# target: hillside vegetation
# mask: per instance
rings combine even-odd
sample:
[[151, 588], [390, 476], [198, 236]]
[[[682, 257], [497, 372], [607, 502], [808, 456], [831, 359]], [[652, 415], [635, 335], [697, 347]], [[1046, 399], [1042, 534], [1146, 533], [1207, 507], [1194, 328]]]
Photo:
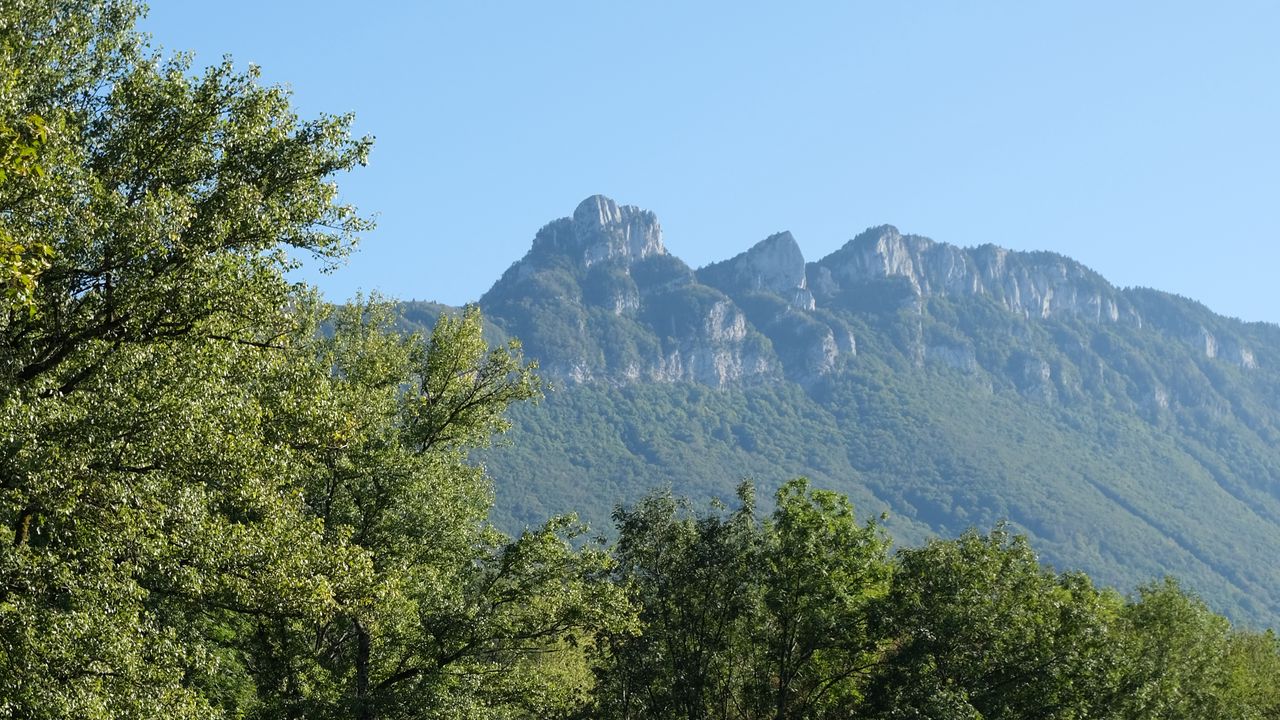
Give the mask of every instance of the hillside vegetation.
[[[480, 300], [495, 339], [516, 336], [554, 388], [543, 404], [515, 409], [510, 445], [479, 454], [499, 484], [494, 518], [515, 530], [549, 513], [573, 510], [603, 529], [612, 506], [663, 485], [700, 499], [729, 497], [736, 482], [748, 476], [770, 489], [802, 473], [889, 517], [886, 528], [907, 545], [1006, 520], [1059, 568], [1086, 570], [1105, 583], [1130, 588], [1134, 579], [1174, 572], [1222, 612], [1257, 626], [1273, 626], [1280, 615], [1280, 570], [1271, 562], [1280, 544], [1280, 327], [1220, 317], [1194, 301], [1151, 290], [1117, 288], [1071, 259], [1050, 253], [1017, 253], [990, 246], [966, 250], [880, 226], [866, 231], [826, 258], [807, 264], [789, 233], [771, 236], [737, 257], [694, 271], [666, 252], [654, 215], [596, 196], [538, 233], [531, 249]], [[411, 302], [425, 328], [434, 314]]]
[[[507, 535], [492, 521], [493, 485], [476, 458], [510, 427], [508, 409], [541, 397], [544, 386], [502, 318], [487, 327], [478, 311], [360, 299], [335, 307], [287, 275], [299, 253], [336, 264], [369, 224], [337, 199], [333, 176], [363, 163], [370, 142], [349, 135], [349, 117], [298, 118], [286, 93], [225, 62], [195, 74], [185, 59], [161, 59], [134, 26], [141, 8], [128, 0], [36, 0], [0, 5], [0, 459], [0, 719], [293, 718], [380, 720], [559, 718], [1275, 718], [1280, 711], [1280, 645], [1273, 634], [1234, 626], [1175, 581], [1153, 578], [1128, 595], [1097, 587], [1086, 575], [1043, 567], [1027, 540], [1001, 525], [892, 551], [882, 527], [840, 494], [791, 478], [760, 508], [748, 482], [708, 506], [661, 490], [613, 508], [613, 542], [591, 539], [573, 517], [554, 515]], [[929, 364], [870, 364], [866, 375], [796, 374], [795, 356], [774, 354], [771, 335], [752, 329], [722, 292], [693, 282], [676, 262], [654, 261], [664, 300], [640, 306], [631, 330], [665, 326], [671, 334], [612, 346], [624, 379], [660, 372], [629, 360], [668, 352], [661, 392], [639, 382], [609, 393], [613, 368], [583, 364], [604, 347], [585, 335], [566, 371], [620, 412], [637, 403], [686, 413], [674, 439], [637, 423], [612, 445], [610, 424], [598, 423], [600, 453], [691, 464], [717, 478], [766, 459], [883, 480], [858, 486], [872, 505], [894, 484], [829, 436], [794, 448], [777, 434], [840, 429], [886, 453], [956, 422], [894, 383], [911, 367], [931, 378]], [[568, 389], [541, 407], [583, 413], [562, 439], [533, 449], [577, 458], [584, 509], [600, 515], [590, 456], [573, 455], [596, 411]], [[889, 439], [851, 425], [869, 395], [918, 434]], [[642, 255], [662, 246], [643, 213], [632, 211], [618, 246]], [[944, 372], [933, 389], [966, 398], [974, 387]], [[540, 470], [532, 466], [506, 472], [497, 497]], [[742, 353], [736, 358], [704, 353], [708, 340]], [[430, 319], [430, 333], [406, 334], [396, 327]], [[919, 454], [926, 469], [950, 456], [938, 449]], [[608, 247], [581, 257], [609, 263]], [[1018, 403], [993, 386], [993, 403]], [[737, 465], [708, 468], [718, 453]], [[1108, 493], [1121, 481], [1097, 479]]]

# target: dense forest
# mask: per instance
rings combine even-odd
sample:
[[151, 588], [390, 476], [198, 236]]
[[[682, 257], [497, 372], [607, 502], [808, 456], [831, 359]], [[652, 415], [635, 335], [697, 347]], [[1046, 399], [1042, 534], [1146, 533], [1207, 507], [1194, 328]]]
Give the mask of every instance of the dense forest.
[[537, 399], [543, 387], [517, 342], [487, 344], [478, 311], [442, 316], [428, 336], [399, 333], [393, 305], [372, 297], [333, 307], [286, 274], [300, 256], [338, 265], [369, 222], [338, 199], [334, 178], [364, 162], [370, 141], [350, 136], [348, 116], [296, 117], [287, 93], [226, 62], [197, 73], [184, 58], [163, 58], [134, 27], [142, 8], [126, 0], [35, 0], [0, 4], [0, 550], [0, 718], [513, 718], [517, 717], [924, 718], [1280, 718], [1280, 646], [1273, 634], [1234, 629], [1174, 581], [1154, 579], [1129, 597], [1044, 567], [1026, 542], [1000, 526], [893, 552], [878, 522], [859, 516], [846, 498], [796, 479], [782, 486], [764, 513], [745, 484], [735, 501], [700, 509], [661, 490], [615, 511], [613, 541], [593, 540], [572, 517], [554, 517], [511, 538], [491, 524], [491, 482], [470, 455], [506, 430], [508, 407]]
[[[1253, 628], [1276, 627], [1280, 607], [1280, 515], [1280, 327], [1221, 316], [1196, 301], [1156, 290], [1119, 287], [1076, 260], [1055, 253], [1013, 251], [990, 244], [965, 248], [884, 226], [871, 227], [817, 261], [808, 261], [791, 233], [775, 233], [729, 259], [694, 270], [666, 249], [656, 213], [596, 195], [537, 231], [530, 247], [478, 300], [492, 342], [518, 337], [549, 387], [546, 402], [513, 408], [511, 442], [475, 453], [498, 483], [493, 518], [512, 532], [570, 507], [596, 527], [607, 526], [614, 505], [638, 500], [656, 476], [696, 502], [731, 498], [738, 479], [753, 478], [766, 508], [773, 491], [796, 475], [845, 494], [867, 512], [890, 512], [885, 528], [897, 543], [912, 545], [1005, 521], [1055, 567], [1085, 571], [1098, 582], [1131, 591], [1137, 578], [1174, 574], [1216, 611]], [[434, 303], [408, 301], [402, 308], [405, 327], [428, 331], [441, 312], [457, 312]]]

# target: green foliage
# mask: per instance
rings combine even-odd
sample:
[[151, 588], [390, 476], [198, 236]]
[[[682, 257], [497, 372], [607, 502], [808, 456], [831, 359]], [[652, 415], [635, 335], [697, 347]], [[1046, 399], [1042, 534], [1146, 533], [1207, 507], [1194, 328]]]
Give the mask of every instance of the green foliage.
[[[1280, 471], [1280, 421], [1264, 399], [1280, 394], [1280, 379], [1267, 364], [1246, 371], [1221, 356], [1210, 358], [1158, 324], [1211, 328], [1219, 343], [1259, 349], [1274, 341], [1259, 327], [1236, 325], [1189, 305], [1184, 319], [1163, 319], [1155, 302], [1143, 310], [1152, 325], [1143, 330], [1082, 320], [1032, 321], [1016, 317], [988, 298], [931, 298], [923, 315], [881, 324], [873, 317], [841, 310], [838, 316], [857, 336], [858, 354], [806, 385], [780, 381], [719, 389], [640, 381], [620, 388], [586, 384], [553, 392], [541, 406], [516, 410], [511, 444], [481, 454], [499, 483], [495, 519], [510, 529], [571, 507], [599, 526], [611, 504], [635, 499], [658, 478], [696, 499], [729, 498], [736, 480], [751, 476], [771, 491], [787, 478], [802, 474], [854, 498], [860, 507], [892, 514], [885, 527], [902, 543], [916, 543], [1007, 520], [1057, 566], [1088, 570], [1098, 581], [1130, 590], [1133, 579], [1175, 573], [1218, 610], [1253, 626], [1272, 625], [1279, 610], [1277, 566], [1257, 560], [1280, 552], [1280, 494], [1273, 480]], [[809, 324], [788, 319], [779, 304], [747, 299], [748, 317], [782, 311], [771, 345], [784, 362], [804, 344], [795, 342]], [[1157, 389], [1168, 398], [1167, 408], [1156, 403]]]
[[25, 308], [29, 311], [34, 311], [33, 298], [39, 276], [49, 265], [49, 258], [54, 252], [49, 245], [41, 243], [25, 245], [17, 241], [0, 227], [0, 285], [2, 285], [5, 303], [4, 312], [13, 309]]
[[361, 160], [366, 144], [348, 139], [343, 119], [301, 123], [291, 114], [282, 90], [262, 87], [224, 65], [194, 80], [180, 61], [165, 64], [143, 53], [131, 24], [136, 11], [126, 3], [34, 3], [1, 8], [5, 62], [4, 117], [49, 118], [48, 130], [35, 133], [42, 172], [9, 173], [0, 188], [5, 233], [28, 250], [42, 247], [40, 268], [23, 264], [17, 271], [19, 313], [7, 306], [0, 346], [0, 421], [4, 430], [0, 495], [0, 686], [6, 688], [0, 715], [27, 717], [205, 716], [226, 698], [244, 697], [236, 657], [221, 646], [228, 625], [210, 616], [319, 616], [331, 611], [347, 584], [358, 581], [365, 564], [351, 549], [325, 547], [321, 525], [307, 513], [290, 453], [275, 442], [276, 419], [263, 411], [267, 399], [289, 387], [288, 357], [310, 331], [300, 297], [285, 279], [281, 242], [337, 258], [364, 223], [334, 201], [328, 176]]
[[726, 713], [732, 702], [739, 701], [750, 671], [749, 659], [741, 658], [743, 638], [756, 612], [759, 531], [749, 495], [744, 495], [742, 508], [727, 516], [716, 514], [693, 517], [687, 505], [668, 494], [648, 496], [634, 508], [615, 512], [620, 535], [617, 551], [619, 584], [628, 589], [640, 610], [641, 631], [612, 635], [605, 639], [605, 660], [599, 691], [599, 715], [617, 717], [699, 717]]
[[641, 610], [639, 630], [607, 635], [599, 665], [595, 717], [804, 718], [1264, 718], [1275, 712], [1280, 650], [1273, 634], [1238, 631], [1172, 582], [1149, 585], [1128, 601], [1077, 573], [1055, 573], [1041, 564], [1024, 538], [999, 527], [984, 536], [974, 532], [900, 551], [891, 559], [876, 524], [858, 524], [847, 500], [828, 491], [812, 491], [799, 479], [780, 489], [769, 521], [756, 521], [750, 485], [739, 487], [740, 507], [699, 513], [668, 492], [651, 494], [628, 509], [618, 509], [617, 575]]
[[890, 569], [886, 556], [888, 543], [874, 523], [860, 525], [847, 498], [826, 490], [810, 491], [806, 480], [789, 482], [778, 491], [772, 522], [767, 525], [763, 563], [763, 617], [757, 628], [757, 643], [765, 648], [763, 662], [755, 674], [772, 678], [767, 686], [755, 688], [763, 707], [772, 707], [776, 717], [828, 717], [850, 712], [861, 698], [862, 676], [873, 664], [881, 648], [871, 631], [873, 603], [888, 590]]
[[[354, 304], [340, 312], [331, 337], [318, 342], [330, 389], [318, 398], [334, 407], [323, 417], [340, 425], [303, 428], [298, 442], [325, 440], [327, 455], [308, 475], [307, 497], [335, 543], [346, 540], [365, 552], [373, 565], [368, 584], [335, 613], [316, 622], [283, 622], [254, 637], [281, 638], [256, 649], [259, 666], [280, 665], [285, 671], [264, 699], [267, 716], [301, 707], [309, 717], [503, 717], [515, 707], [539, 714], [583, 702], [581, 685], [542, 686], [533, 680], [545, 661], [580, 669], [566, 678], [581, 683], [587, 675], [581, 650], [565, 641], [627, 617], [621, 597], [604, 579], [611, 565], [607, 555], [592, 547], [576, 551], [569, 542], [577, 533], [570, 519], [557, 519], [510, 542], [483, 521], [490, 501], [483, 472], [465, 462], [468, 449], [485, 443], [506, 424], [500, 413], [510, 403], [535, 396], [539, 387], [529, 368], [520, 362], [516, 343], [490, 351], [481, 338], [482, 320], [474, 309], [459, 317], [442, 317], [428, 342], [387, 333], [394, 318], [387, 306]], [[306, 664], [295, 654], [310, 645]]]
[[[1106, 558], [1150, 540], [1151, 563], [1175, 567], [1267, 617], [1274, 571], [1215, 561], [1214, 550], [1238, 544], [1254, 557], [1271, 547], [1261, 520], [1279, 518], [1266, 442], [1280, 434], [1259, 394], [1277, 389], [1273, 375], [1150, 353], [1150, 338], [1115, 328], [1011, 322], [1022, 340], [1010, 349], [975, 330], [993, 306], [940, 304], [908, 324], [902, 307], [848, 308], [794, 323], [803, 338], [850, 327], [883, 357], [821, 382], [720, 390], [690, 385], [555, 393], [553, 424], [524, 407], [514, 449], [493, 448], [511, 405], [538, 399], [543, 387], [508, 331], [530, 329], [565, 369], [628, 369], [678, 348], [731, 302], [669, 257], [584, 273], [556, 252], [556, 225], [491, 303], [509, 314], [487, 328], [478, 310], [415, 306], [400, 314], [376, 297], [334, 309], [286, 278], [292, 250], [337, 263], [368, 224], [338, 200], [332, 177], [363, 162], [369, 142], [348, 136], [349, 117], [296, 118], [286, 93], [225, 62], [195, 77], [185, 59], [162, 60], [133, 28], [140, 9], [130, 1], [35, 1], [0, 6], [0, 223], [5, 301], [0, 329], [0, 718], [135, 718], [902, 717], [1274, 717], [1280, 706], [1280, 646], [1273, 635], [1237, 630], [1173, 582], [1145, 586], [1127, 602], [1077, 573], [1054, 573], [1003, 527], [890, 555], [880, 524], [859, 521], [849, 499], [790, 478], [805, 470], [846, 483], [863, 506], [902, 506], [901, 536], [1005, 514], [1062, 549], [1083, 550], [1116, 574], [1133, 567]], [[777, 492], [760, 520], [750, 483], [739, 485], [737, 508], [698, 512], [668, 491], [616, 511], [618, 546], [611, 552], [571, 517], [545, 512], [537, 497], [594, 507], [650, 483], [654, 467], [682, 467], [702, 495], [726, 496], [728, 479], [761, 471]], [[1164, 333], [1211, 325], [1222, 338], [1275, 341], [1269, 330], [1225, 326], [1190, 305], [1166, 317], [1147, 311]], [[495, 515], [526, 529], [508, 538], [488, 520], [493, 492], [480, 458], [504, 470], [503, 490], [549, 480]], [[945, 370], [919, 361], [921, 339], [972, 349], [979, 368]], [[1186, 511], [1207, 487], [1253, 510], [1242, 520]], [[1038, 463], [1081, 482], [1082, 495], [1013, 481]], [[1181, 405], [1133, 410], [1169, 380]], [[749, 330], [740, 349], [767, 359], [771, 342]], [[1082, 387], [1107, 396], [1110, 406], [1081, 410]], [[1114, 505], [1155, 529], [1151, 533], [1114, 521]], [[1151, 492], [1172, 466], [1191, 479]], [[982, 426], [1037, 446], [992, 443]], [[1115, 537], [1081, 536], [1084, 515]], [[430, 317], [430, 337], [396, 331]], [[789, 313], [764, 300], [753, 312]], [[1102, 450], [1082, 455], [1082, 434]], [[633, 290], [644, 306], [627, 315]]]
[[[693, 498], [731, 500], [738, 481], [750, 477], [760, 486], [767, 505], [774, 490], [790, 478], [806, 473], [818, 484], [846, 491], [860, 506], [877, 513], [888, 507], [854, 482], [859, 477], [844, 448], [830, 441], [839, 427], [829, 412], [808, 400], [800, 388], [782, 384], [718, 390], [679, 382], [671, 385], [636, 385], [614, 388], [587, 386], [553, 389], [538, 406], [516, 406], [510, 414], [513, 425], [506, 444], [476, 453], [494, 477], [497, 497], [492, 516], [501, 527], [513, 530], [539, 522], [539, 518], [574, 508], [595, 528], [609, 527], [608, 506], [637, 500], [657, 481], [667, 481]], [[892, 529], [913, 529], [917, 537], [925, 533], [908, 518], [896, 517], [889, 522]]]
[[1223, 717], [1250, 718], [1274, 717], [1277, 706], [1277, 685], [1273, 679], [1278, 669], [1277, 645], [1273, 633], [1258, 634], [1233, 631], [1225, 619], [1209, 611], [1200, 600], [1183, 592], [1174, 580], [1141, 586], [1137, 601], [1124, 609], [1123, 617], [1130, 641], [1125, 692], [1121, 698], [1122, 718], [1160, 717], [1175, 718]]
[[989, 718], [1060, 717], [1105, 717], [1117, 702], [1120, 675], [1125, 669], [1118, 654], [1123, 648], [1115, 619], [1119, 599], [1096, 591], [1086, 577], [1073, 574], [1057, 575], [1043, 568], [1024, 540], [998, 528], [986, 537], [971, 532], [954, 541], [934, 541], [922, 548], [899, 552], [892, 590], [877, 613], [880, 631], [895, 640], [876, 672], [869, 694], [875, 697], [877, 717], [928, 717], [941, 702], [948, 705], [947, 715]]
[[[429, 340], [393, 332], [391, 307], [373, 298], [335, 311], [286, 277], [292, 252], [339, 262], [368, 223], [338, 201], [333, 176], [363, 162], [369, 141], [348, 136], [349, 117], [297, 118], [283, 89], [259, 85], [256, 70], [240, 73], [227, 61], [193, 77], [186, 59], [161, 60], [132, 28], [140, 9], [131, 3], [82, 1], [0, 5], [5, 81], [0, 118], [49, 118], [48, 133], [6, 123], [0, 213], [6, 238], [22, 238], [4, 281], [17, 286], [0, 333], [0, 718], [219, 717], [504, 717], [566, 713], [586, 703], [591, 679], [584, 648], [597, 629], [625, 626], [629, 608], [607, 578], [612, 562], [597, 546], [581, 546], [573, 521], [559, 518], [509, 540], [485, 521], [491, 493], [487, 477], [466, 456], [506, 428], [505, 407], [537, 395], [541, 387], [513, 341], [490, 351], [476, 310], [440, 320]], [[27, 262], [28, 250], [44, 246], [40, 268]]]
[[872, 664], [879, 648], [870, 633], [869, 607], [888, 588], [887, 544], [874, 524], [859, 525], [847, 500], [831, 492], [809, 490], [807, 481], [797, 479], [779, 489], [771, 518], [763, 523], [756, 520], [752, 486], [740, 485], [738, 509], [694, 515], [687, 504], [667, 494], [649, 495], [630, 509], [618, 509], [618, 581], [631, 591], [634, 604], [641, 608], [639, 633], [612, 634], [605, 644], [597, 712], [604, 717], [766, 717], [799, 718], [834, 716], [858, 707], [862, 675]]
[[740, 486], [738, 509], [694, 512], [687, 501], [660, 491], [618, 512], [617, 578], [640, 609], [639, 627], [603, 636], [597, 670], [595, 717], [714, 717], [792, 719], [804, 717], [966, 717], [1074, 719], [1081, 717], [1270, 717], [1275, 712], [1280, 649], [1273, 634], [1237, 631], [1172, 582], [1147, 585], [1130, 601], [1076, 573], [1056, 573], [1040, 563], [1026, 541], [1001, 527], [886, 555], [886, 543], [875, 523], [859, 524], [846, 498], [827, 491], [810, 491], [807, 480], [793, 480], [778, 491], [771, 519], [756, 521], [750, 484]]
[[652, 255], [633, 264], [630, 271], [638, 286], [651, 287], [659, 287], [691, 283], [694, 279], [693, 271], [680, 259], [670, 255]]
[[[40, 153], [49, 140], [49, 126], [42, 117], [33, 113], [12, 122], [5, 121], [8, 115], [16, 111], [12, 90], [18, 83], [18, 70], [13, 70], [8, 77], [0, 76], [0, 198], [11, 198], [23, 193], [31, 193], [47, 182], [44, 166], [40, 161]], [[3, 300], [0, 304], [0, 314], [6, 315], [16, 309], [34, 310], [34, 295], [38, 277], [49, 265], [53, 250], [49, 244], [32, 240], [22, 241], [12, 235], [0, 213], [0, 289], [3, 293]], [[0, 68], [11, 68], [10, 52], [7, 45], [0, 44]]]

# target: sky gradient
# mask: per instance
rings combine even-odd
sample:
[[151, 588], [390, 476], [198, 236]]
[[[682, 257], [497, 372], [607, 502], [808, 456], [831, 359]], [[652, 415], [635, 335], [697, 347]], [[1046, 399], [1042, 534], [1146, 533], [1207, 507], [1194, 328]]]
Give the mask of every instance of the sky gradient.
[[348, 266], [331, 275], [305, 274], [336, 301], [361, 290], [457, 304], [476, 299], [527, 250], [538, 228], [596, 192], [657, 212], [669, 250], [695, 267], [732, 256], [776, 231], [792, 230], [809, 260], [819, 259], [867, 227], [884, 223], [957, 245], [992, 244], [1068, 254], [1122, 286], [1148, 286], [1195, 298], [1224, 315], [1280, 322], [1280, 4], [1270, 2], [870, 3], [637, 2], [467, 2], [371, 3], [153, 0], [143, 27], [166, 50], [194, 50], [198, 66], [226, 55], [262, 66], [265, 81], [291, 85], [299, 114], [355, 111], [357, 132], [377, 136], [369, 166], [339, 180], [344, 196], [379, 221]]

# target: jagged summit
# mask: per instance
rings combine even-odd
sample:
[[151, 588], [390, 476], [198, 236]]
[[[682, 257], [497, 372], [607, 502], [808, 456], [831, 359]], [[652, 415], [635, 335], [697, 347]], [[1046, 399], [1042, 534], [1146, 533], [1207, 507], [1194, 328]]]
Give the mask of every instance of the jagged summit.
[[1119, 290], [1092, 270], [1065, 256], [1048, 252], [1019, 252], [988, 244], [968, 249], [916, 235], [905, 235], [890, 224], [868, 229], [810, 267], [810, 282], [821, 303], [823, 297], [833, 297], [849, 286], [892, 279], [906, 285], [913, 297], [986, 295], [1023, 317], [1077, 316], [1105, 322], [1142, 322], [1136, 311]]
[[[1060, 314], [1090, 317], [1099, 321], [1141, 323], [1141, 318], [1119, 290], [1081, 264], [1058, 254], [1017, 252], [992, 245], [964, 248], [903, 232], [888, 224], [868, 228], [826, 257], [807, 265], [798, 243], [790, 232], [775, 233], [735, 257], [703, 267], [697, 274], [700, 281], [736, 296], [748, 291], [774, 294], [796, 309], [811, 311], [847, 296], [850, 288], [880, 281], [896, 281], [909, 291], [901, 302], [933, 296], [988, 295], [1020, 316], [1045, 318]], [[552, 258], [562, 258], [586, 269], [611, 260], [626, 267], [655, 256], [669, 256], [664, 244], [661, 226], [654, 212], [631, 205], [621, 205], [605, 195], [593, 195], [580, 202], [571, 215], [546, 224], [535, 236], [529, 255], [511, 269], [522, 278]]]
[[554, 221], [543, 228], [534, 239], [533, 251], [550, 249], [575, 254], [587, 268], [601, 261], [616, 259], [635, 261], [651, 256], [668, 254], [663, 244], [661, 227], [654, 213], [631, 205], [619, 206], [614, 200], [602, 195], [594, 195], [582, 201], [570, 217]]
[[784, 231], [770, 236], [731, 259], [709, 265], [698, 271], [699, 277], [705, 282], [717, 287], [749, 291], [765, 291], [781, 297], [794, 307], [809, 310], [814, 309], [814, 299], [807, 286], [805, 259], [797, 242], [790, 232]]
[[959, 247], [882, 225], [865, 230], [827, 257], [807, 262], [795, 236], [773, 233], [728, 259], [694, 270], [665, 249], [655, 214], [594, 195], [538, 232], [532, 248], [479, 300], [494, 337], [519, 339], [542, 375], [561, 390], [517, 423], [530, 449], [494, 474], [511, 478], [509, 518], [557, 495], [539, 490], [529, 478], [560, 477], [572, 498], [595, 498], [601, 521], [629, 486], [659, 479], [725, 497], [735, 478], [804, 475], [861, 496], [926, 530], [951, 533], [1004, 518], [1036, 537], [1057, 564], [1106, 572], [1113, 581], [1177, 569], [1244, 617], [1280, 618], [1280, 571], [1255, 559], [1280, 554], [1280, 350], [1280, 325], [1246, 325], [1167, 293], [1118, 288], [1071, 258], [1049, 252], [1021, 252], [990, 245]]
[[[934, 309], [964, 306], [966, 312], [999, 307], [1021, 321], [1083, 322], [1090, 325], [1156, 329], [1193, 346], [1205, 357], [1223, 359], [1249, 371], [1264, 363], [1236, 330], [1193, 312], [1194, 320], [1181, 319], [1176, 304], [1117, 288], [1086, 266], [1057, 253], [1013, 251], [990, 244], [963, 248], [883, 225], [868, 228], [824, 258], [808, 263], [791, 232], [774, 233], [734, 257], [694, 270], [667, 252], [655, 213], [595, 194], [579, 203], [571, 215], [546, 224], [535, 236], [532, 247], [479, 301], [496, 324], [535, 350], [547, 374], [574, 382], [692, 381], [718, 386], [789, 379], [809, 387], [857, 357], [860, 335], [887, 331], [898, 349], [913, 365], [943, 364], [972, 374], [984, 370], [1014, 377], [1014, 384], [1048, 396], [1071, 395], [1070, 388], [1049, 389], [1062, 379], [1036, 354], [1015, 357], [983, 352], [970, 327], [953, 326], [950, 309], [933, 318]], [[1164, 390], [1153, 385], [1147, 392], [1160, 405]]]

